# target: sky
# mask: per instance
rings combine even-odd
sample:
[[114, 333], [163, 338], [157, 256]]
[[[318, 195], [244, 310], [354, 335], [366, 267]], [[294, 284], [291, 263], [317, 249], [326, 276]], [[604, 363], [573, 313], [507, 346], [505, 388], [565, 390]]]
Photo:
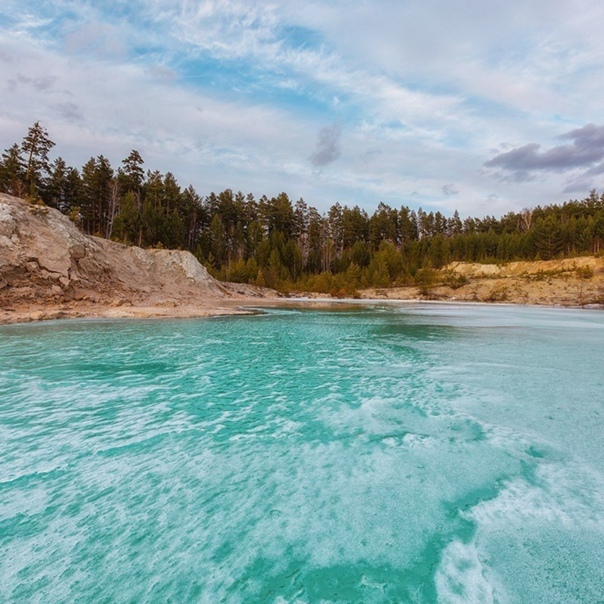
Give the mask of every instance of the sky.
[[51, 157], [62, 156], [69, 164], [80, 168], [91, 156], [106, 155], [116, 169], [133, 148], [139, 151], [147, 169], [173, 172], [181, 186], [192, 184], [201, 195], [228, 189], [272, 197], [283, 191], [324, 211], [335, 203], [361, 206], [371, 213], [379, 203], [483, 217], [586, 196], [592, 188], [604, 189], [604, 4], [599, 0], [334, 0], [330, 1], [150, 0], [2, 0], [0, 7], [0, 149], [21, 141], [34, 121], [40, 121], [56, 144]]

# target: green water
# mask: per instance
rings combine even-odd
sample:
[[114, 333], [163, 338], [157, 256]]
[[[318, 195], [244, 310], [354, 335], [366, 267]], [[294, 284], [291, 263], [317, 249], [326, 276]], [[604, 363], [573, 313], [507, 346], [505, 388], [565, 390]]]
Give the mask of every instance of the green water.
[[170, 321], [74, 321], [0, 327], [0, 602], [79, 603], [163, 602], [246, 603], [443, 602], [604, 603], [604, 312], [499, 307], [423, 305], [334, 311], [275, 310], [259, 316]]

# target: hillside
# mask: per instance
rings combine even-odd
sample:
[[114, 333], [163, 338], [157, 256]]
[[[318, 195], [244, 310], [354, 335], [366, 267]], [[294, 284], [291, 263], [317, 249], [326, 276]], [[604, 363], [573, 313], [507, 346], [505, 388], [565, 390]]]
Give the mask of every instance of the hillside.
[[497, 264], [464, 263], [455, 262], [434, 273], [427, 284], [422, 287], [406, 287], [362, 290], [361, 298], [406, 299], [420, 298], [434, 300], [485, 302], [504, 302], [509, 303], [593, 307], [604, 307], [604, 258], [591, 256], [547, 261], [522, 261]]
[[[148, 249], [130, 247], [82, 233], [67, 217], [56, 210], [42, 205], [34, 205], [11, 196], [0, 193], [0, 321], [9, 321], [32, 313], [32, 309], [40, 309], [32, 318], [102, 314], [109, 316], [163, 315], [162, 309], [180, 307], [194, 316], [224, 311], [227, 302], [270, 295], [270, 290], [221, 283], [208, 274], [191, 253], [185, 251]], [[100, 306], [108, 308], [100, 313]]]

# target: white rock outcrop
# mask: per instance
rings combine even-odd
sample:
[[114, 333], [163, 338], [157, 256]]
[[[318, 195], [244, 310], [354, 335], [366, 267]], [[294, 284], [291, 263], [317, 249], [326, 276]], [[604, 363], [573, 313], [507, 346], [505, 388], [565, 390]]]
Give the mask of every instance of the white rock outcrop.
[[0, 304], [8, 304], [19, 300], [36, 302], [87, 299], [100, 302], [159, 303], [170, 301], [193, 302], [209, 298], [218, 299], [232, 296], [233, 292], [227, 285], [215, 280], [191, 253], [185, 251], [146, 249], [127, 246], [84, 234], [65, 216], [55, 209], [32, 204], [0, 193]]

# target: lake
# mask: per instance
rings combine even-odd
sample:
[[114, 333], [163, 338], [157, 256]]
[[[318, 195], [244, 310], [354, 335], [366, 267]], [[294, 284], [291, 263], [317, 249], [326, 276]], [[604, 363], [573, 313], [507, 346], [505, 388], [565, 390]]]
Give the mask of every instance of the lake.
[[85, 320], [0, 326], [0, 602], [63, 602], [392, 603], [596, 603], [604, 600], [604, 312], [504, 306], [417, 304], [368, 304], [322, 310], [272, 309], [257, 315], [195, 320]]

